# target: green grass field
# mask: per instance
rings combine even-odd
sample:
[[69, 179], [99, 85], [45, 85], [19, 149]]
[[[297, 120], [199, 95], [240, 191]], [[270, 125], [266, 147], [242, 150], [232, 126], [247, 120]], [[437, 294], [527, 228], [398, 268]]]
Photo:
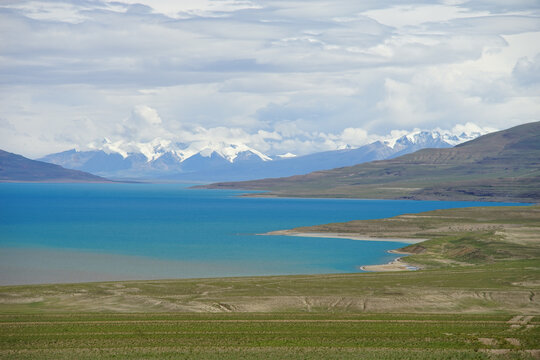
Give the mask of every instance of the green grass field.
[[293, 359], [482, 359], [496, 358], [532, 359], [538, 356], [538, 352], [529, 351], [538, 348], [539, 317], [523, 317], [515, 318], [505, 315], [480, 316], [476, 315], [383, 315], [341, 314], [337, 315], [319, 314], [165, 314], [90, 314], [64, 315], [6, 315], [0, 317], [2, 336], [0, 355], [3, 359], [104, 359], [115, 358], [138, 359], [194, 359], [266, 359], [270, 358]]
[[540, 208], [536, 207], [481, 208], [445, 210], [388, 219], [324, 225], [314, 229], [318, 231], [337, 231], [396, 237], [422, 237], [431, 239], [408, 248], [414, 255], [409, 258], [427, 267], [420, 271], [318, 275], [110, 282], [69, 284], [12, 286], [0, 286], [0, 359], [336, 359], [540, 359], [540, 309], [538, 295], [540, 288], [539, 224]]

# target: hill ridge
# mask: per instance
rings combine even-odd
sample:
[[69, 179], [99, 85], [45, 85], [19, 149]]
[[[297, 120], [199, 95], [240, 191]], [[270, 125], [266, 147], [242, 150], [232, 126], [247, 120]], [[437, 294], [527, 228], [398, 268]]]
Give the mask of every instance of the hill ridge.
[[40, 161], [28, 159], [23, 156], [2, 150], [0, 150], [0, 182], [91, 182], [110, 182], [110, 180], [82, 171], [66, 169], [58, 165], [48, 163]]

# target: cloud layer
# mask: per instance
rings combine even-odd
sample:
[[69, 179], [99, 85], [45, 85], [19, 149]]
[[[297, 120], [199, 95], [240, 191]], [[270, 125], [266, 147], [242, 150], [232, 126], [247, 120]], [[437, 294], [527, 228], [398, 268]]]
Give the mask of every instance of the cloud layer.
[[0, 138], [3, 148], [32, 157], [113, 137], [130, 141], [149, 141], [156, 137], [190, 142], [201, 136], [236, 139], [246, 137], [262, 151], [273, 153], [307, 153], [344, 145], [358, 146], [389, 131], [419, 128], [450, 128], [467, 123], [498, 129], [540, 119], [540, 10], [536, 1], [415, 1], [405, 5], [400, 1], [298, 0], [291, 1], [229, 0], [117, 0], [60, 0], [44, 1], [6, 0], [0, 4]]

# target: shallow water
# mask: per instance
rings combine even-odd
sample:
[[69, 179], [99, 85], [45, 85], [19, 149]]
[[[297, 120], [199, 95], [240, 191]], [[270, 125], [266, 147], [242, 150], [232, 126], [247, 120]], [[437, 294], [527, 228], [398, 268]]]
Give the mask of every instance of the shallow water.
[[281, 236], [258, 236], [254, 234], [301, 226], [361, 219], [372, 219], [445, 208], [504, 205], [499, 203], [383, 200], [248, 198], [237, 196], [246, 192], [219, 190], [193, 190], [182, 184], [32, 184], [4, 183], [0, 186], [0, 284], [39, 283], [131, 279], [143, 279], [259, 275], [333, 273], [360, 271], [357, 266], [389, 262], [396, 257], [385, 251], [403, 246], [394, 242], [367, 242], [342, 239], [308, 238]]

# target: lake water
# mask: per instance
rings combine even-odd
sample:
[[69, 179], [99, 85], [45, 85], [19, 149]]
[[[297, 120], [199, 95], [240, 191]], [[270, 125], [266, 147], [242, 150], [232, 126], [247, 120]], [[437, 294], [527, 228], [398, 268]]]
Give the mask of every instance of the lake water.
[[263, 198], [249, 198], [237, 196], [246, 192], [219, 190], [193, 190], [182, 184], [35, 184], [1, 183], [0, 191], [0, 284], [45, 283], [108, 280], [209, 277], [258, 275], [336, 273], [360, 271], [357, 266], [384, 263], [396, 258], [386, 251], [404, 246], [394, 242], [371, 242], [337, 239], [278, 236], [256, 236], [259, 233], [302, 226], [362, 219], [372, 219], [445, 208], [503, 205], [497, 203], [421, 201]]

